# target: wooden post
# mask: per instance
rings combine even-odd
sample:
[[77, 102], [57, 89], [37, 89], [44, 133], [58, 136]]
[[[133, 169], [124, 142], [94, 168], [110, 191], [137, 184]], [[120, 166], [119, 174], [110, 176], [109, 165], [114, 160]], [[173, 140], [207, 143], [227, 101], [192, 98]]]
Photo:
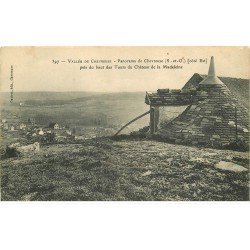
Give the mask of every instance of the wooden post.
[[154, 107], [150, 106], [150, 133], [153, 134], [155, 133], [155, 118], [154, 115], [155, 117], [155, 112]]
[[150, 106], [150, 130], [151, 134], [155, 134], [153, 133], [157, 132], [158, 125], [159, 121], [159, 108], [157, 107]]

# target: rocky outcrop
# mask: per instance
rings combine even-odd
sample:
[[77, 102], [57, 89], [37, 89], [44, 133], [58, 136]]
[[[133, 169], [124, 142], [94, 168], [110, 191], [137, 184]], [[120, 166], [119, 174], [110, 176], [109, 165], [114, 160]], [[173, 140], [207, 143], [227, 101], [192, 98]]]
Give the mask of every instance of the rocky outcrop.
[[247, 172], [248, 170], [248, 169], [242, 166], [232, 162], [221, 161], [219, 162], [214, 166], [217, 168], [223, 170], [239, 173], [242, 172]]
[[40, 144], [37, 142], [34, 143], [29, 145], [27, 145], [21, 146], [20, 143], [15, 143], [10, 145], [6, 147], [6, 156], [9, 157], [15, 157], [24, 154], [34, 152], [36, 152], [40, 150]]

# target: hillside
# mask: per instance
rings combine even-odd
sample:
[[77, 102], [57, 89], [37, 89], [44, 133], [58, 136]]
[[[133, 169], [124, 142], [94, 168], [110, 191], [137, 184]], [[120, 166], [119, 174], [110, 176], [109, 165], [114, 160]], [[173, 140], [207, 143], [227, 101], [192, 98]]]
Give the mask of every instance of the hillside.
[[57, 144], [45, 146], [37, 153], [12, 159], [2, 159], [2, 177], [1, 181], [2, 193], [2, 200], [132, 200], [249, 200], [248, 185], [248, 171], [238, 173], [216, 168], [216, 164], [221, 161], [235, 163], [248, 169], [249, 162], [248, 153], [182, 146], [147, 140], [122, 140], [115, 141], [108, 138], [100, 138], [98, 139], [86, 140], [76, 144]]
[[[15, 120], [25, 123], [27, 123], [29, 118], [33, 118], [39, 126], [47, 126], [51, 122], [56, 122], [63, 126], [67, 125], [71, 127], [96, 126], [102, 126], [114, 128], [114, 132], [124, 124], [130, 120], [143, 113], [150, 108], [144, 103], [145, 93], [141, 92], [131, 93], [105, 93], [92, 95], [91, 93], [85, 93], [85, 96], [77, 96], [79, 93], [68, 95], [74, 98], [69, 99], [64, 93], [55, 93], [55, 99], [53, 99], [54, 93], [49, 92], [47, 95], [49, 99], [45, 99], [41, 97], [41, 93], [36, 93], [37, 99], [32, 99], [32, 93], [25, 93], [25, 98], [19, 93], [16, 98], [22, 99], [23, 104], [20, 108], [18, 101], [12, 104], [7, 103], [1, 107], [1, 114], [2, 118], [6, 118], [10, 123]], [[130, 131], [136, 130], [147, 125], [149, 121], [148, 117], [133, 124]]]

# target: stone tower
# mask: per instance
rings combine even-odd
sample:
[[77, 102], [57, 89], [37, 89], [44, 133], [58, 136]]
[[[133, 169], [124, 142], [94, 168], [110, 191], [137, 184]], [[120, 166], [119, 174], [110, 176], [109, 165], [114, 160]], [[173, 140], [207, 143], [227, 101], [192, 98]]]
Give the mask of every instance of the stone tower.
[[249, 123], [248, 110], [243, 106], [239, 102], [224, 83], [216, 76], [214, 60], [212, 56], [211, 58], [208, 75], [198, 86], [197, 93], [194, 98], [192, 104], [188, 106], [184, 112], [157, 132], [162, 136], [177, 143], [183, 143], [195, 145], [199, 144], [214, 147], [223, 147], [235, 142], [249, 143]]

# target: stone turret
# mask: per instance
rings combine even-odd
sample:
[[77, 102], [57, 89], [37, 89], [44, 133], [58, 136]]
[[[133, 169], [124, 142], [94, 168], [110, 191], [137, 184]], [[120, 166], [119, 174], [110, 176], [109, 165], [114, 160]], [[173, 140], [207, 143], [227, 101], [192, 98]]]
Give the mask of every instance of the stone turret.
[[192, 104], [187, 107], [185, 111], [172, 121], [158, 131], [158, 134], [177, 143], [183, 143], [196, 145], [199, 144], [215, 147], [222, 147], [232, 143], [241, 141], [247, 144], [249, 143], [249, 118], [247, 109], [239, 103], [235, 96], [231, 93], [227, 86], [216, 76], [215, 69], [214, 59], [212, 56], [211, 59], [207, 77], [199, 84], [197, 94], [194, 99]]

